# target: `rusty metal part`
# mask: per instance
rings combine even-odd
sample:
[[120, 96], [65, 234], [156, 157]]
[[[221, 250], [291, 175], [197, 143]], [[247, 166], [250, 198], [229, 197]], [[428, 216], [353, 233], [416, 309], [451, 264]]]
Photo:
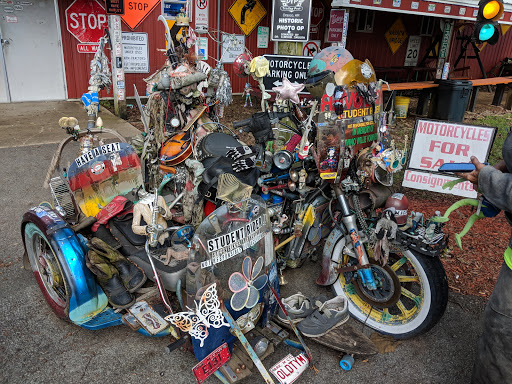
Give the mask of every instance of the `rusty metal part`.
[[374, 271], [374, 279], [380, 282], [376, 291], [369, 291], [363, 286], [360, 278], [353, 282], [354, 287], [359, 297], [372, 306], [381, 309], [393, 307], [399, 300], [401, 295], [401, 285], [397, 275], [391, 268], [389, 265], [383, 266], [373, 259], [369, 259], [373, 271]]

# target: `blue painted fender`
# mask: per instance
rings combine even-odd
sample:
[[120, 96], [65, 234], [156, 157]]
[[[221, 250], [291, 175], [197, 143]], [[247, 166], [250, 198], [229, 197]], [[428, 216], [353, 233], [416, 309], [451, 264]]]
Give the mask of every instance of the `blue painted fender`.
[[78, 325], [83, 325], [105, 309], [109, 301], [101, 288], [96, 282], [93, 275], [86, 266], [85, 255], [88, 250], [85, 238], [76, 234], [57, 212], [47, 207], [40, 206], [32, 208], [24, 214], [21, 226], [21, 231], [25, 249], [25, 259], [27, 255], [27, 247], [25, 243], [25, 231], [27, 224], [31, 223], [39, 229], [49, 242], [60, 265], [69, 290], [67, 306], [62, 314], [56, 313], [59, 317], [66, 318]]

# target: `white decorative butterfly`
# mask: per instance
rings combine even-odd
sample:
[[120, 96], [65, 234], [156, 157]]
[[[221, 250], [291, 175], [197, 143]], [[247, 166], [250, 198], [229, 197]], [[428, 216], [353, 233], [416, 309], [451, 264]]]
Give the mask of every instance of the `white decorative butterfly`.
[[217, 295], [216, 284], [211, 284], [205, 291], [202, 296], [199, 303], [195, 303], [195, 309], [188, 308], [190, 312], [182, 312], [166, 316], [165, 319], [176, 326], [184, 332], [188, 332], [191, 336], [200, 341], [200, 347], [203, 347], [204, 341], [208, 336], [208, 327], [218, 328], [230, 325], [225, 320], [220, 308], [220, 302]]

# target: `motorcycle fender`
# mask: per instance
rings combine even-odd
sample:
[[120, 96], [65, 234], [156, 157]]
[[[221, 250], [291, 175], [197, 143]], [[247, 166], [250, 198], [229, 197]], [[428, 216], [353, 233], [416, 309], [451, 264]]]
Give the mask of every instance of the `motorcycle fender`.
[[69, 288], [69, 296], [68, 317], [73, 323], [80, 325], [90, 320], [104, 309], [108, 303], [108, 299], [101, 288], [96, 282], [93, 275], [86, 266], [85, 257], [88, 248], [82, 243], [77, 235], [62, 218], [58, 213], [48, 207], [33, 207], [24, 214], [21, 226], [22, 236], [26, 253], [26, 249], [24, 231], [26, 224], [30, 222], [36, 225], [46, 236], [62, 267], [64, 276]]
[[[327, 286], [332, 285], [336, 280], [338, 276], [336, 269], [339, 265], [339, 260], [341, 255], [334, 255], [333, 252], [336, 245], [339, 241], [346, 241], [346, 231], [341, 227], [337, 226], [332, 230], [330, 234], [326, 240], [323, 250], [322, 261], [322, 268], [321, 273], [316, 282], [318, 285]], [[348, 244], [352, 244], [349, 241]]]

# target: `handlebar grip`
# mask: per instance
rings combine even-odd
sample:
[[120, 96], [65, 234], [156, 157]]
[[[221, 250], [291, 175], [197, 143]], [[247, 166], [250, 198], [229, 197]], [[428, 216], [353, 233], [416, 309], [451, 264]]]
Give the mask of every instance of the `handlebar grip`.
[[275, 112], [274, 115], [276, 117], [279, 119], [282, 119], [287, 117], [291, 117], [293, 115], [289, 112]]
[[233, 127], [236, 128], [241, 128], [250, 125], [252, 118], [247, 118], [249, 119], [240, 120], [242, 121], [237, 121], [233, 122]]

